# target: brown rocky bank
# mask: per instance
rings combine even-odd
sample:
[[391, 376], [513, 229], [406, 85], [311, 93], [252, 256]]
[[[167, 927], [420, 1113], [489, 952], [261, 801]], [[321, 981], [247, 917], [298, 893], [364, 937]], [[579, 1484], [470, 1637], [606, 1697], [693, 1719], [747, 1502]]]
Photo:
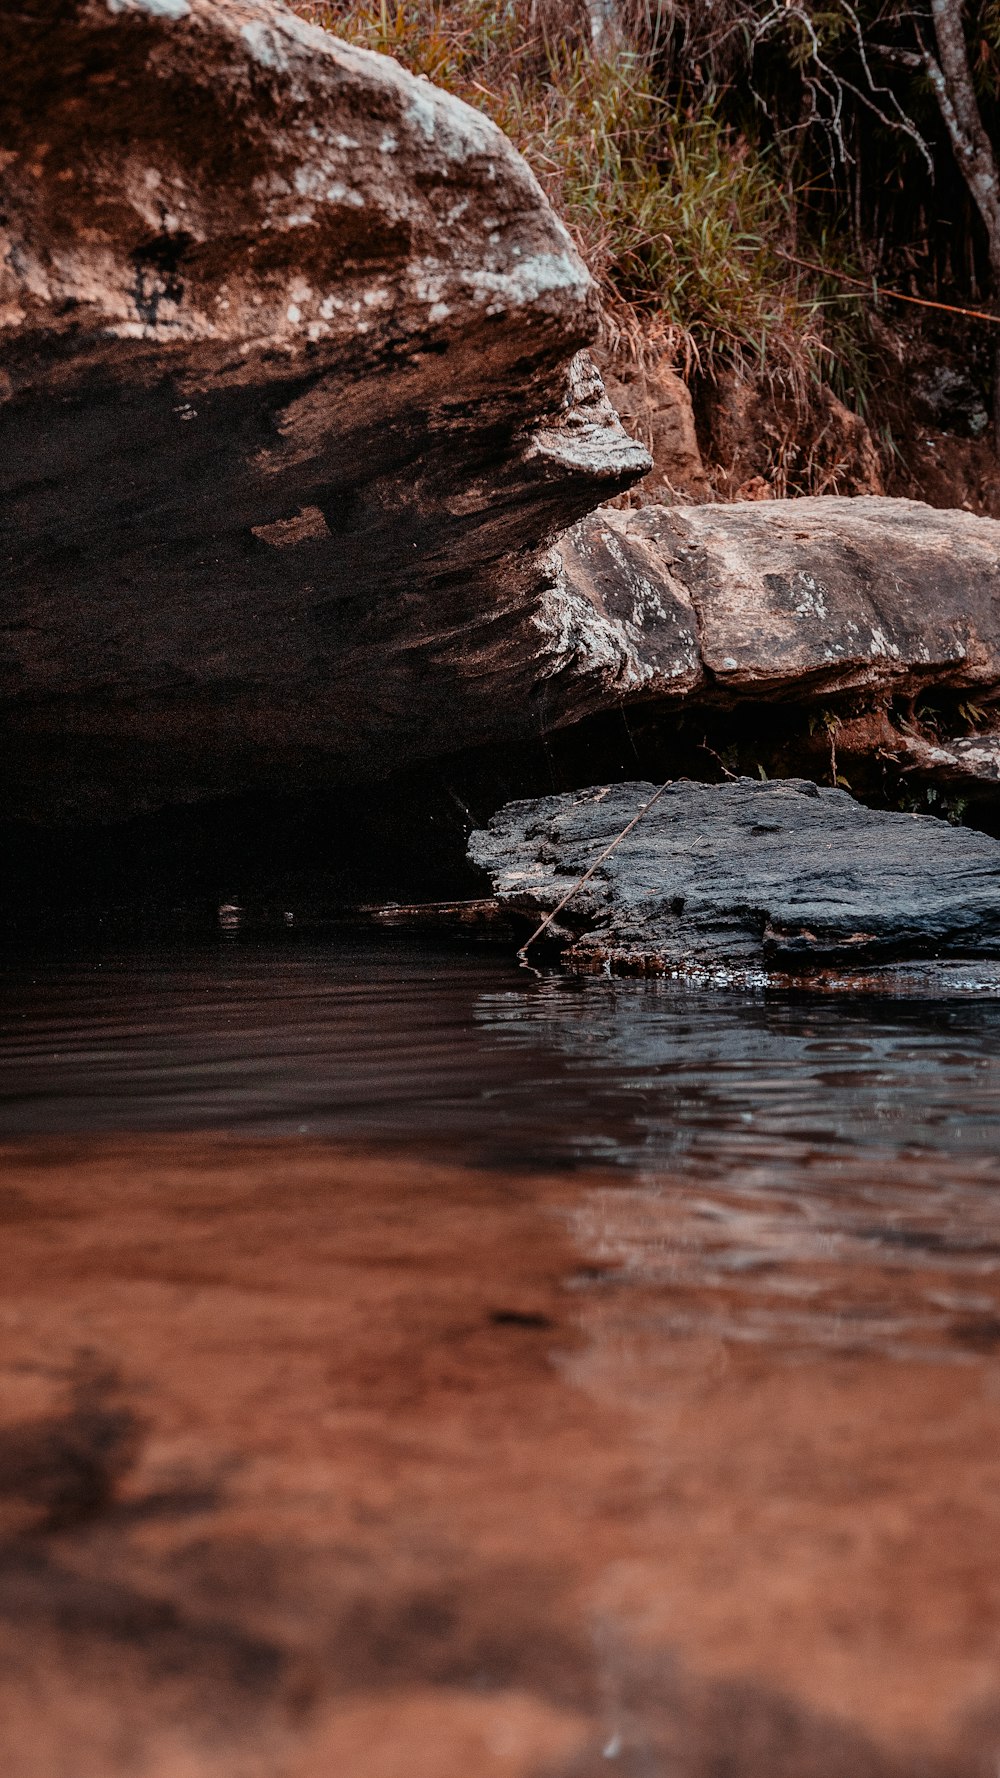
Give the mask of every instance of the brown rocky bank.
[[[992, 521], [869, 498], [587, 513], [644, 475], [650, 459], [621, 427], [585, 349], [600, 326], [596, 290], [524, 162], [479, 112], [264, 1], [29, 0], [0, 18], [0, 138], [5, 184], [0, 312], [4, 357], [0, 430], [8, 571], [0, 702], [7, 740], [0, 772], [0, 813], [38, 823], [110, 821], [222, 795], [366, 782], [473, 747], [525, 744], [600, 711], [790, 706], [812, 710], [850, 693], [857, 749], [934, 777], [940, 768], [919, 746], [955, 737], [915, 731], [916, 751], [887, 707], [935, 687], [989, 706], [1000, 686], [1000, 532]], [[996, 783], [979, 745], [940, 767], [949, 782]]]
[[97, 819], [256, 783], [385, 771], [403, 751], [418, 758], [530, 724], [563, 660], [539, 583], [538, 552], [567, 523], [644, 472], [649, 459], [623, 432], [582, 349], [598, 330], [597, 291], [524, 162], [481, 114], [375, 57], [258, 0], [175, 0], [171, 5], [30, 2], [0, 18], [0, 137], [5, 189], [0, 294], [4, 371], [0, 427], [9, 568], [0, 702], [9, 737], [1, 799], [10, 812]]

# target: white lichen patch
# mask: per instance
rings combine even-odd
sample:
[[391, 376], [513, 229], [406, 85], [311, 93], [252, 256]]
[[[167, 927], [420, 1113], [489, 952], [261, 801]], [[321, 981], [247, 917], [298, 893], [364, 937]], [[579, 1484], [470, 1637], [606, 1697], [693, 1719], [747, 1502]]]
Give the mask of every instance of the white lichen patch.
[[465, 282], [471, 287], [475, 300], [495, 304], [498, 298], [507, 306], [524, 307], [536, 302], [547, 293], [554, 292], [580, 299], [587, 297], [593, 287], [590, 275], [575, 254], [541, 253], [527, 257], [509, 271], [501, 272], [478, 268], [465, 275]]
[[106, 0], [107, 10], [114, 15], [130, 12], [144, 13], [152, 17], [173, 20], [179, 20], [189, 15], [192, 10], [188, 0]]
[[299, 166], [295, 171], [292, 183], [297, 194], [314, 202], [324, 202], [338, 206], [363, 207], [365, 202], [363, 194], [334, 176], [334, 168], [328, 164]]
[[435, 104], [429, 94], [422, 92], [418, 88], [412, 93], [406, 114], [407, 119], [423, 136], [426, 141], [431, 142], [435, 139], [437, 123], [437, 113]]
[[356, 208], [363, 208], [365, 201], [363, 194], [357, 190], [347, 187], [341, 181], [336, 181], [326, 188], [325, 195], [327, 202], [336, 205], [344, 205]]
[[804, 571], [794, 577], [794, 587], [795, 601], [793, 608], [795, 617], [825, 620], [829, 614], [826, 599], [827, 588], [811, 574]]
[[429, 306], [440, 305], [449, 292], [447, 276], [439, 261], [431, 259], [416, 262], [411, 274], [411, 287], [416, 300]]
[[276, 30], [261, 20], [253, 20], [241, 26], [239, 34], [248, 47], [253, 58], [260, 65], [276, 72], [287, 72], [290, 65], [286, 48]]
[[638, 654], [624, 624], [602, 614], [592, 602], [573, 587], [560, 557], [555, 553], [547, 560], [549, 575], [540, 605], [532, 620], [545, 642], [545, 658], [538, 664], [541, 675], [546, 678], [571, 668], [575, 675], [592, 676], [602, 685], [611, 683], [622, 690], [640, 690], [654, 677], [655, 669]]

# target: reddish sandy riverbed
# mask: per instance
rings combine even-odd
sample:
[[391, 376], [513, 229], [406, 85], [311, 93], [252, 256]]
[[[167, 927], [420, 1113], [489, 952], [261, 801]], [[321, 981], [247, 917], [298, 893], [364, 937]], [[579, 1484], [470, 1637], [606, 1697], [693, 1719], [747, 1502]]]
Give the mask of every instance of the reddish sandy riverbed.
[[[615, 1771], [633, 1778], [866, 1778], [866, 1774], [994, 1777], [1000, 1742], [1000, 1329], [970, 1282], [968, 1255], [943, 1256], [930, 1280], [915, 1262], [864, 1258], [822, 1234], [775, 1265], [783, 1230], [742, 1223], [732, 1189], [509, 1174], [352, 1153], [317, 1143], [188, 1136], [35, 1140], [2, 1150], [0, 1685], [6, 1778], [582, 1778]], [[718, 1222], [732, 1219], [724, 1266], [712, 1260]]]

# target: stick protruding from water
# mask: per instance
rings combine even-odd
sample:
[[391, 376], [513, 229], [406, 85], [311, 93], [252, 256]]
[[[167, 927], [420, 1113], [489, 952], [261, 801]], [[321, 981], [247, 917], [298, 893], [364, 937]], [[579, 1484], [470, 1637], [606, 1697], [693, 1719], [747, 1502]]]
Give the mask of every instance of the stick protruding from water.
[[624, 838], [631, 832], [660, 798], [674, 780], [668, 779], [614, 838], [589, 868], [572, 886], [519, 949], [517, 955], [519, 960], [526, 963], [528, 950], [540, 937], [556, 917], [591, 878]]

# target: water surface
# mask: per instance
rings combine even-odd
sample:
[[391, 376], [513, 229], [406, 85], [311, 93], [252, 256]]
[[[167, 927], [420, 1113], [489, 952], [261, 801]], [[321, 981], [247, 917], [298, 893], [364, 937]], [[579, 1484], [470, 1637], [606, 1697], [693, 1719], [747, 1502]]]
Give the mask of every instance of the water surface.
[[227, 1128], [252, 1133], [327, 1135], [369, 1141], [432, 1141], [438, 1151], [509, 1165], [681, 1166], [708, 1157], [717, 1162], [767, 1152], [777, 1165], [796, 1165], [797, 1143], [828, 1153], [993, 1155], [1000, 1135], [1000, 1002], [963, 999], [940, 1002], [792, 998], [686, 989], [675, 983], [538, 975], [496, 955], [417, 945], [402, 938], [271, 945], [233, 940], [204, 946], [0, 958], [0, 1136], [72, 1130]]
[[583, 1778], [614, 1769], [633, 1778], [877, 1778], [994, 1772], [1000, 1743], [1000, 1003], [966, 997], [935, 1003], [689, 992], [674, 984], [527, 973], [500, 955], [345, 935], [8, 955], [0, 968], [0, 1693], [12, 1778], [331, 1778]]

